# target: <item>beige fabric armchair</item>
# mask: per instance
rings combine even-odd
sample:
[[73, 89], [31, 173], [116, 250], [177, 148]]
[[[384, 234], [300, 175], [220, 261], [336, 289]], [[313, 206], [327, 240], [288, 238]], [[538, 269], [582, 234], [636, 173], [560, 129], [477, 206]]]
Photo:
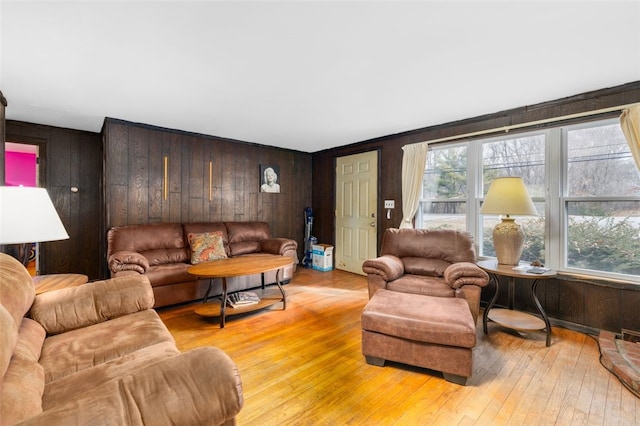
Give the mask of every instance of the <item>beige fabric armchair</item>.
[[475, 264], [476, 255], [472, 237], [469, 233], [452, 230], [425, 230], [388, 228], [384, 233], [379, 258], [364, 261], [362, 270], [367, 274], [370, 299], [378, 289], [385, 289], [399, 292], [440, 297], [464, 298], [468, 302], [475, 324], [479, 314], [481, 290], [488, 284], [489, 276]]

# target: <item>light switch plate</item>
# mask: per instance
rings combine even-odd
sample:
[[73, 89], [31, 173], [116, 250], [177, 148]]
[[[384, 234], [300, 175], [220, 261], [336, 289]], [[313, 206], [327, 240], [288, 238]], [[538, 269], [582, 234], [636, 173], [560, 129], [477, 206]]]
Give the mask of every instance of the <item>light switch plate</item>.
[[384, 208], [387, 209], [394, 209], [395, 207], [395, 200], [385, 200], [384, 203]]

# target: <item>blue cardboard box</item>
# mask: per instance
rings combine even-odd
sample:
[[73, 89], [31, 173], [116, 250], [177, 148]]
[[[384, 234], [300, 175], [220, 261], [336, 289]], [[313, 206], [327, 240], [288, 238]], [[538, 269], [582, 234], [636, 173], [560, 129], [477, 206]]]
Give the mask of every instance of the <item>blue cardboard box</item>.
[[333, 246], [326, 244], [313, 244], [312, 247], [312, 266], [314, 270], [325, 271], [329, 271], [333, 269]]

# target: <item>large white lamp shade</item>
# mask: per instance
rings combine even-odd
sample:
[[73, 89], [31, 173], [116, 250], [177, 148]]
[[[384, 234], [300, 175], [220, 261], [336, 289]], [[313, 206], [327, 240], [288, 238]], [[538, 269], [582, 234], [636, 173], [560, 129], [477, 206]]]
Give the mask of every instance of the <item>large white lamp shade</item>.
[[69, 239], [69, 237], [45, 188], [21, 187], [0, 187], [0, 244], [21, 244]]
[[520, 226], [511, 216], [515, 215], [532, 216], [538, 216], [537, 211], [521, 177], [502, 177], [493, 180], [480, 209], [480, 214], [494, 214], [501, 215], [501, 222], [496, 225], [493, 231], [493, 242], [499, 264], [510, 265], [518, 265], [522, 253], [525, 235]]

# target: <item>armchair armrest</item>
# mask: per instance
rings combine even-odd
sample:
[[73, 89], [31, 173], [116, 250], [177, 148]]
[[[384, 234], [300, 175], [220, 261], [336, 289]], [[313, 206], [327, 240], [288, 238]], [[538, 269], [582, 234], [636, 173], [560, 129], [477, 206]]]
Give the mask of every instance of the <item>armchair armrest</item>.
[[292, 250], [297, 252], [297, 242], [294, 240], [286, 238], [268, 238], [260, 241], [260, 248], [262, 252], [271, 254], [280, 255], [285, 255], [287, 251]]
[[54, 407], [26, 420], [24, 425], [69, 425], [94, 424], [117, 425], [123, 424], [152, 425], [211, 425], [230, 424], [243, 407], [243, 396], [241, 380], [236, 365], [222, 350], [212, 347], [203, 347], [154, 363], [125, 376], [110, 381], [78, 396], [76, 399]]
[[377, 258], [366, 260], [363, 264], [362, 268], [365, 273], [378, 275], [386, 281], [392, 281], [398, 278], [404, 274], [404, 266], [402, 260], [394, 255], [387, 254]]
[[444, 278], [446, 283], [453, 289], [458, 289], [465, 285], [475, 285], [483, 288], [488, 284], [489, 278], [488, 274], [475, 264], [470, 262], [460, 262], [449, 265], [444, 272]]
[[42, 325], [49, 334], [57, 334], [99, 323], [121, 316], [152, 308], [154, 304], [154, 295], [147, 276], [138, 274], [85, 284], [78, 287], [60, 289], [37, 295], [30, 311], [30, 317]]
[[108, 260], [109, 268], [112, 274], [117, 272], [131, 270], [144, 274], [150, 266], [147, 258], [137, 252], [129, 251], [120, 251], [111, 255]]

